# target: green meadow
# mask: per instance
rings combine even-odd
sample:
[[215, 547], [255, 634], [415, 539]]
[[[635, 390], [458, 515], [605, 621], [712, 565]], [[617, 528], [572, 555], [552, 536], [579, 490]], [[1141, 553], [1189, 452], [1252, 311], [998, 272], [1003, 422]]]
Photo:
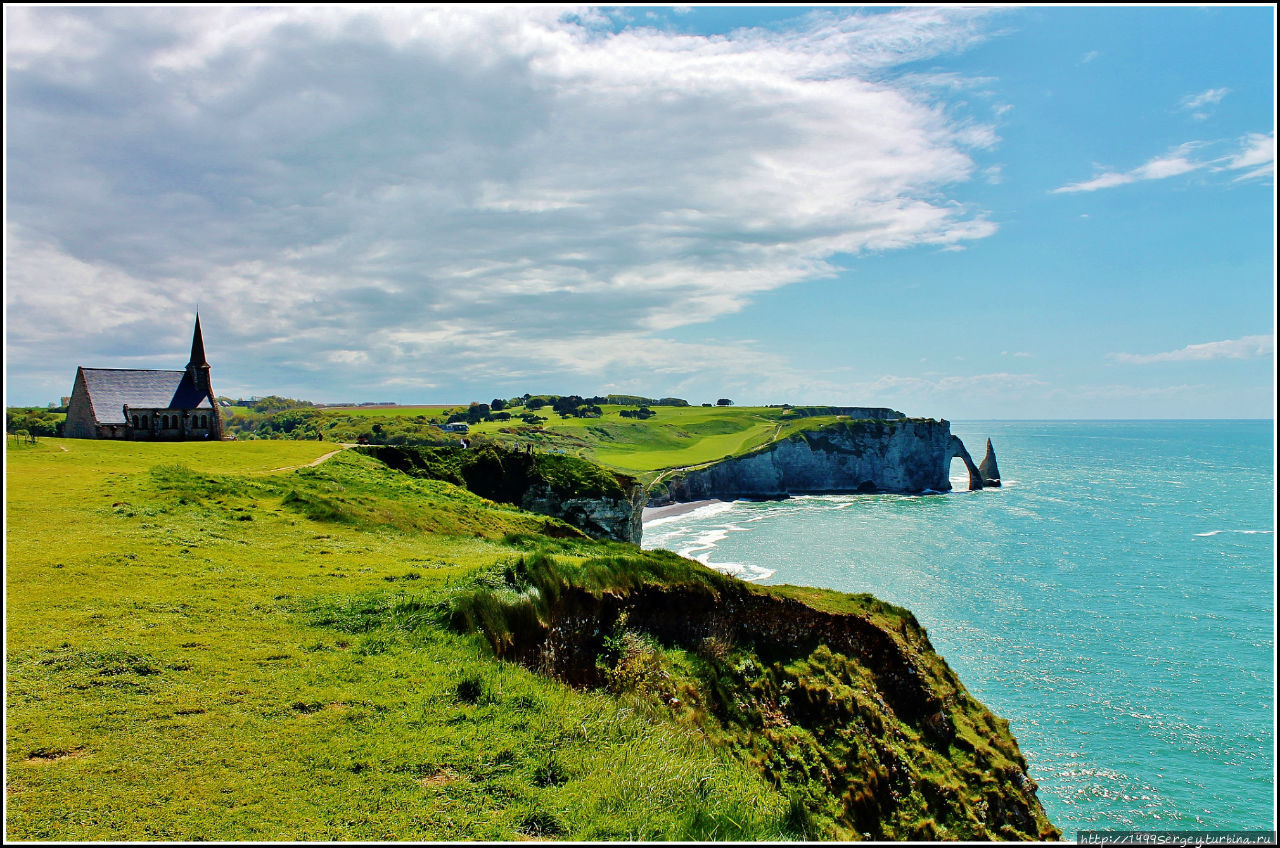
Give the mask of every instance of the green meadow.
[[442, 418], [444, 412], [458, 408], [458, 405], [417, 405], [389, 407], [385, 406], [353, 407], [325, 407], [320, 410], [325, 413], [339, 414], [345, 416], [353, 416], [373, 418], [384, 416], [397, 417], [413, 417], [424, 415], [430, 418]]
[[[531, 445], [538, 451], [572, 454], [651, 483], [669, 470], [700, 465], [755, 451], [777, 440], [831, 423], [836, 416], [802, 416], [782, 407], [747, 407], [653, 406], [648, 418], [625, 417], [622, 412], [635, 412], [636, 405], [601, 404], [598, 417], [562, 416], [547, 406], [534, 410], [512, 405], [501, 412], [510, 418], [469, 424], [468, 435], [516, 447]], [[239, 438], [320, 440], [351, 443], [361, 439], [376, 444], [448, 444], [460, 437], [439, 430], [451, 413], [466, 411], [466, 406], [454, 406], [302, 408], [263, 413], [229, 408], [226, 412]], [[263, 421], [270, 425], [252, 434], [237, 429], [236, 422]], [[543, 419], [535, 423], [523, 422], [521, 416], [531, 414]]]
[[[641, 697], [576, 690], [495, 657], [484, 640], [452, 630], [438, 612], [451, 596], [491, 570], [519, 560], [547, 520], [480, 499], [446, 483], [414, 479], [350, 451], [309, 467], [335, 446], [321, 442], [140, 444], [49, 439], [30, 445], [9, 443], [6, 459], [7, 833], [10, 839], [77, 840], [509, 839], [539, 837], [598, 839], [776, 838], [784, 835], [786, 799], [756, 771]], [[570, 559], [631, 546], [570, 540], [557, 543]]]
[[[559, 521], [489, 501], [449, 483], [400, 473], [369, 455], [316, 440], [159, 444], [11, 438], [6, 441], [6, 838], [53, 841], [168, 840], [765, 840], [841, 838], [1044, 838], [1056, 833], [1018, 778], [1026, 766], [1006, 725], [968, 695], [908, 612], [872, 598], [790, 587], [752, 587], [670, 553], [590, 539]], [[833, 653], [813, 628], [863, 628], [880, 653]], [[924, 688], [895, 711], [886, 701], [905, 678]], [[766, 627], [791, 628], [797, 615], [811, 619], [797, 638], [778, 639]], [[760, 611], [754, 625], [732, 619], [742, 603]], [[715, 432], [715, 413], [699, 415], [709, 437], [743, 435]], [[922, 724], [911, 703], [944, 710]], [[939, 747], [937, 727], [952, 728], [952, 741]], [[707, 614], [722, 616], [706, 636]]]
[[775, 407], [652, 407], [655, 416], [644, 421], [620, 416], [626, 406], [602, 405], [603, 416], [596, 418], [562, 418], [546, 409], [536, 413], [549, 419], [537, 429], [523, 426], [516, 422], [486, 422], [471, 427], [472, 432], [510, 441], [531, 441], [537, 446], [576, 453], [602, 465], [651, 479], [660, 471], [703, 464], [756, 450], [778, 439], [834, 421], [832, 416], [801, 418], [787, 417], [788, 410]]

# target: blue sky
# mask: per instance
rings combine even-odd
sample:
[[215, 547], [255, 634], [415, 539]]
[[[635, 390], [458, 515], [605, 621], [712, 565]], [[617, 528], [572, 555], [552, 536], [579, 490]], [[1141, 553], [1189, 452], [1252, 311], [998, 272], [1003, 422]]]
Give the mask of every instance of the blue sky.
[[1274, 407], [1274, 10], [1270, 7], [797, 8], [731, 7], [62, 8], [6, 6], [6, 403], [42, 404], [69, 393], [76, 367], [182, 367], [194, 308], [199, 303], [216, 389], [232, 396], [282, 394], [319, 401], [463, 402], [522, 393], [624, 393], [757, 403], [840, 403], [893, 406], [911, 414], [957, 418], [1271, 417]]

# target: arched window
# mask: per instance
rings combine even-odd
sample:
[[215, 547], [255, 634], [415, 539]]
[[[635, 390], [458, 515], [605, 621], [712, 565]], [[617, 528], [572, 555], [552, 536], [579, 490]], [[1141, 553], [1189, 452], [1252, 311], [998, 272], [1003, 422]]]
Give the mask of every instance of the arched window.
[[163, 415], [161, 421], [161, 429], [168, 429], [170, 425], [169, 424], [169, 418], [167, 415]]
[[136, 430], [139, 426], [139, 418], [136, 414], [132, 416], [132, 425]]
[[141, 419], [141, 425], [143, 429], [147, 429], [149, 425], [148, 416], [143, 415]]
[[207, 428], [208, 424], [207, 415], [202, 414], [200, 417], [200, 428]]

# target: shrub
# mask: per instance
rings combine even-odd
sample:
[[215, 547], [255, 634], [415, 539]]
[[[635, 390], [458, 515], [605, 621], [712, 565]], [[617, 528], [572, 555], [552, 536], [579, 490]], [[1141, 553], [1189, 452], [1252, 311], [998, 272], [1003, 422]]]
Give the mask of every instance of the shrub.
[[473, 675], [465, 678], [456, 685], [455, 689], [455, 693], [458, 699], [466, 703], [474, 704], [479, 703], [484, 691], [483, 683], [479, 677]]

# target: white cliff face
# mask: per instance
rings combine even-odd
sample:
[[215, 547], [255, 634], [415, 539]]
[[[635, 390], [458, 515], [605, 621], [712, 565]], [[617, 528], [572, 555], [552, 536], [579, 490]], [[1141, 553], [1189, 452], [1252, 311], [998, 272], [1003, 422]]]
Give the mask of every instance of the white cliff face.
[[990, 438], [987, 438], [986, 453], [979, 467], [979, 472], [983, 480], [984, 486], [998, 487], [1001, 485], [1000, 474], [994, 450]]
[[837, 422], [817, 430], [801, 433], [751, 454], [727, 460], [705, 468], [688, 471], [667, 483], [669, 500], [684, 501], [714, 498], [756, 497], [767, 498], [804, 494], [868, 491], [896, 492], [949, 491], [949, 466], [954, 451], [948, 422], [931, 420], [901, 421], [858, 420]]
[[604, 538], [637, 544], [641, 542], [642, 516], [645, 494], [641, 486], [633, 485], [627, 498], [593, 497], [566, 497], [556, 493], [547, 485], [535, 485], [526, 490], [519, 505], [522, 509], [560, 519], [580, 529], [592, 538]]

